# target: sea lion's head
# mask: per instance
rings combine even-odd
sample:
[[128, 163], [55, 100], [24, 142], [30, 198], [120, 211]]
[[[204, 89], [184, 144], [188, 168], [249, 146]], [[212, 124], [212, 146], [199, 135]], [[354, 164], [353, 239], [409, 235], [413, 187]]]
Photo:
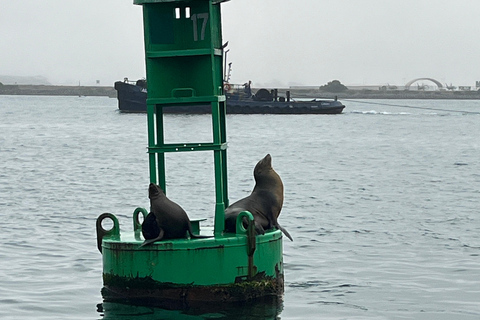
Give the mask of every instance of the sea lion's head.
[[274, 186], [279, 186], [278, 192], [283, 194], [283, 184], [280, 177], [277, 173], [272, 166], [272, 158], [270, 154], [267, 154], [263, 159], [259, 161], [255, 167], [254, 172], [254, 178], [256, 183], [256, 187], [263, 188], [271, 188]]
[[157, 185], [153, 183], [150, 183], [149, 188], [149, 198], [152, 199], [156, 198], [164, 194], [163, 191], [160, 186]]
[[258, 177], [266, 174], [270, 171], [273, 170], [272, 165], [272, 159], [270, 154], [267, 154], [263, 159], [258, 162], [254, 169], [254, 177]]
[[283, 205], [283, 198], [284, 188], [283, 183], [280, 177], [277, 173], [272, 166], [272, 158], [270, 154], [267, 154], [263, 159], [259, 161], [255, 167], [254, 172], [255, 186], [253, 192], [257, 191], [262, 190], [269, 193], [274, 196], [276, 202], [271, 203], [275, 217], [276, 216], [277, 218]]

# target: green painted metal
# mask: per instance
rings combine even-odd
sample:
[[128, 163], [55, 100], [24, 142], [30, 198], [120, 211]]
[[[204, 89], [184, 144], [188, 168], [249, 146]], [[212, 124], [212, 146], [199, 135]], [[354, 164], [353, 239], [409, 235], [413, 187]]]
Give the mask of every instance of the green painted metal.
[[[159, 184], [166, 193], [165, 168], [165, 152], [214, 151], [215, 185], [216, 195], [214, 233], [219, 236], [224, 230], [224, 211], [228, 204], [227, 173], [226, 105], [226, 100], [223, 94], [223, 81], [222, 76], [223, 58], [221, 24], [220, 1], [203, 0], [187, 1], [165, 1], [139, 0], [134, 3], [143, 5], [146, 66], [149, 90], [147, 102], [149, 146], [150, 181]], [[206, 143], [168, 144], [164, 141], [163, 109], [172, 106], [187, 105], [192, 106], [210, 104], [212, 112], [212, 142]]]
[[245, 230], [240, 235], [228, 234], [218, 237], [191, 240], [187, 239], [181, 239], [157, 242], [150, 246], [139, 248], [144, 241], [138, 232], [129, 232], [112, 234], [102, 246], [104, 270], [106, 274], [114, 275], [120, 277], [150, 277], [160, 282], [165, 283], [207, 285], [223, 285], [233, 283], [248, 279], [248, 259], [249, 253], [253, 254], [256, 269], [264, 272], [266, 276], [276, 277], [277, 272], [274, 268], [279, 268], [282, 273], [281, 256], [282, 241], [275, 241], [281, 239], [281, 232], [277, 230], [254, 238], [256, 249], [251, 251], [248, 245], [249, 238]]
[[[133, 232], [124, 232], [120, 230], [117, 218], [111, 214], [102, 214], [97, 221], [97, 236], [101, 244], [99, 248], [103, 256], [103, 269], [104, 287], [107, 297], [123, 296], [140, 299], [151, 298], [152, 292], [158, 297], [172, 299], [172, 290], [182, 288], [185, 300], [213, 300], [238, 301], [250, 296], [257, 297], [268, 295], [279, 295], [283, 293], [283, 278], [282, 235], [280, 230], [272, 230], [263, 235], [255, 235], [253, 216], [248, 212], [242, 212], [237, 220], [237, 233], [202, 239], [179, 239], [157, 242], [150, 246], [140, 247], [144, 240], [141, 234], [141, 225], [138, 220], [140, 214], [146, 215], [146, 210], [138, 207], [133, 214]], [[101, 226], [104, 219], [112, 219], [115, 226], [106, 232]], [[206, 292], [214, 293], [220, 288], [225, 291], [219, 296], [201, 296]], [[246, 230], [243, 226], [243, 218], [248, 219], [249, 225]], [[199, 234], [208, 234], [214, 230], [206, 228]], [[194, 228], [201, 231], [198, 225]], [[241, 295], [234, 295], [240, 291]]]
[[[182, 1], [174, 0], [134, 0], [134, 4], [143, 5], [141, 4], [152, 3], [159, 3], [176, 2], [180, 2]], [[230, 1], [231, 0], [212, 0], [214, 1], [210, 1], [214, 4]], [[182, 2], [186, 2], [197, 1], [195, 0], [191, 0], [189, 1], [187, 0]]]
[[[109, 213], [102, 214], [97, 220], [97, 245], [103, 256], [104, 298], [149, 299], [192, 301], [236, 301], [267, 296], [280, 296], [283, 292], [283, 278], [282, 233], [278, 230], [269, 230], [263, 235], [256, 235], [251, 212], [243, 212], [238, 215], [236, 233], [224, 233], [225, 221], [224, 211], [228, 204], [227, 171], [226, 102], [223, 92], [222, 66], [223, 58], [220, 5], [225, 0], [133, 0], [143, 6], [146, 66], [148, 87], [147, 112], [149, 167], [150, 182], [159, 184], [166, 193], [165, 168], [165, 154], [178, 152], [209, 151], [214, 154], [215, 206], [215, 215], [213, 227], [200, 229], [200, 221], [191, 221], [193, 232], [213, 237], [197, 239], [180, 239], [159, 241], [147, 246], [140, 247], [144, 240], [141, 230], [141, 218], [147, 216], [148, 210], [138, 207], [133, 214], [133, 231], [122, 231], [117, 217]], [[199, 143], [165, 143], [163, 110], [172, 106], [193, 106], [211, 105], [212, 125], [212, 141]], [[101, 223], [109, 219], [113, 225], [109, 231]]]

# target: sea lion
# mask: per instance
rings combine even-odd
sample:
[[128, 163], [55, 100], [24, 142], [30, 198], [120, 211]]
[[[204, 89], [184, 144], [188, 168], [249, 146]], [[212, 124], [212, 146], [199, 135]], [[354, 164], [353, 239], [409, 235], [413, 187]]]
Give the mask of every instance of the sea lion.
[[282, 181], [280, 177], [272, 167], [272, 159], [269, 153], [263, 159], [258, 162], [254, 169], [255, 187], [250, 195], [230, 205], [225, 211], [225, 231], [230, 232], [236, 232], [236, 220], [239, 213], [243, 211], [249, 211], [254, 216], [255, 229], [258, 234], [264, 234], [266, 230], [270, 229], [274, 227], [281, 230], [292, 242], [293, 240], [289, 233], [284, 228], [280, 226], [277, 220], [283, 205], [284, 195], [284, 189]]
[[145, 218], [142, 224], [142, 233], [145, 240], [149, 240], [157, 238], [160, 234], [161, 231], [158, 223], [157, 223], [155, 214], [151, 211]]
[[208, 238], [208, 236], [200, 236], [193, 234], [190, 221], [184, 209], [174, 202], [167, 198], [160, 186], [150, 183], [149, 188], [149, 195], [151, 207], [150, 212], [145, 219], [142, 225], [142, 234], [146, 240], [144, 242], [141, 247], [160, 240], [169, 239], [185, 238], [188, 231], [190, 238]]

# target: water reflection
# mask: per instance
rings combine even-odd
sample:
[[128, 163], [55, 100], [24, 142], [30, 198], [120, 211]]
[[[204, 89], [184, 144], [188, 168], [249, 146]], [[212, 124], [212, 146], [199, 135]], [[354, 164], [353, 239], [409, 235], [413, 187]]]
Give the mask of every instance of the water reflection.
[[121, 320], [125, 319], [144, 320], [156, 320], [163, 319], [167, 320], [171, 319], [180, 320], [219, 319], [230, 319], [234, 320], [239, 319], [278, 319], [283, 309], [283, 301], [278, 298], [268, 298], [261, 301], [218, 304], [200, 304], [179, 309], [166, 309], [157, 305], [147, 304], [131, 304], [105, 301], [97, 305], [97, 309], [103, 320]]

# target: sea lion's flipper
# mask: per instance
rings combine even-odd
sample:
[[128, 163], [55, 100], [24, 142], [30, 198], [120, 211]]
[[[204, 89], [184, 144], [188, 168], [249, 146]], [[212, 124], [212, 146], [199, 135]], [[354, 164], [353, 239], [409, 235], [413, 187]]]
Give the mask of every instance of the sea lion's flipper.
[[195, 239], [210, 238], [214, 236], [208, 236], [196, 235], [192, 233], [189, 232], [190, 236], [190, 238]]
[[255, 228], [257, 234], [263, 235], [265, 234], [265, 230], [262, 225], [258, 221], [254, 220]]
[[199, 239], [206, 238], [210, 238], [213, 236], [207, 236], [197, 235], [192, 232], [191, 225], [189, 225], [188, 228], [188, 234], [189, 234], [191, 239]]
[[158, 237], [157, 237], [153, 239], [149, 239], [144, 241], [143, 243], [139, 248], [143, 247], [144, 246], [148, 245], [157, 241], [160, 241], [163, 237], [165, 232], [164, 231], [161, 227], [160, 230]]
[[278, 229], [282, 231], [285, 235], [286, 236], [292, 241], [293, 241], [293, 239], [290, 235], [287, 230], [282, 227], [277, 223], [276, 226]]

